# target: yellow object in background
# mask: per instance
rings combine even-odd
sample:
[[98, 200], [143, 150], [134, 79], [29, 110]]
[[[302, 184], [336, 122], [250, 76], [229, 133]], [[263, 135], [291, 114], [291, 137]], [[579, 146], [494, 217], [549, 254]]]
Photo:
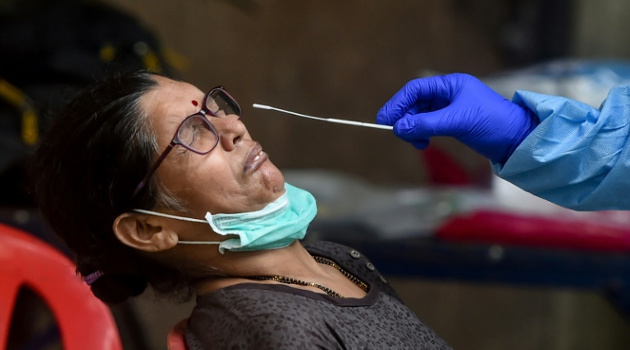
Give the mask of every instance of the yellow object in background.
[[0, 97], [18, 109], [21, 113], [21, 131], [22, 141], [27, 145], [31, 146], [36, 144], [39, 138], [38, 118], [34, 108], [29, 98], [18, 88], [3, 79], [0, 79]]

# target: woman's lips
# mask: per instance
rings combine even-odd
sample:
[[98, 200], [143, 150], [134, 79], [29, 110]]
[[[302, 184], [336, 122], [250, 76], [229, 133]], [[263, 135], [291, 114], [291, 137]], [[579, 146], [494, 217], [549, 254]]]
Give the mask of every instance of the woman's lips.
[[261, 145], [257, 143], [252, 148], [246, 159], [244, 166], [244, 171], [245, 173], [257, 170], [268, 158], [268, 156], [262, 149]]

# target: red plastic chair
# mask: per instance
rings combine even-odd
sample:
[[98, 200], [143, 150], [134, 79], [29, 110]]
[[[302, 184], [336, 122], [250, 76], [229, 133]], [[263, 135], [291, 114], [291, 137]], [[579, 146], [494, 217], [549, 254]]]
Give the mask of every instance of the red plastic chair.
[[169, 332], [167, 336], [167, 350], [189, 350], [186, 344], [184, 335], [188, 318], [185, 318], [177, 323]]
[[21, 287], [27, 287], [41, 297], [51, 310], [59, 327], [63, 348], [69, 350], [121, 350], [122, 346], [117, 328], [109, 308], [94, 296], [87, 285], [76, 275], [74, 264], [62, 254], [52, 247], [29, 234], [14, 228], [0, 224], [0, 349], [6, 349], [11, 318], [18, 293]]

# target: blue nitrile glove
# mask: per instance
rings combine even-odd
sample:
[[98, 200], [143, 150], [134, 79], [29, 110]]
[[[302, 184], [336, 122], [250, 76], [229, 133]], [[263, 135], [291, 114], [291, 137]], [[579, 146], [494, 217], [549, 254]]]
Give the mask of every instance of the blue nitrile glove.
[[454, 137], [493, 162], [503, 164], [523, 140], [540, 122], [538, 117], [530, 110], [513, 103], [499, 95], [476, 78], [466, 74], [451, 74], [449, 75], [416, 79], [409, 82], [399, 91], [378, 111], [376, 118], [378, 124], [394, 125], [394, 133], [402, 139], [409, 142], [419, 149], [427, 148], [431, 136], [449, 136]]

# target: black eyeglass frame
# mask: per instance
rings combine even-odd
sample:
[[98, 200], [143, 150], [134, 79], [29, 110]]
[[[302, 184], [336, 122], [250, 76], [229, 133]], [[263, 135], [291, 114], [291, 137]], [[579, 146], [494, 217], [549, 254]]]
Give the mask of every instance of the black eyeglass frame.
[[[143, 190], [151, 177], [166, 157], [175, 146], [179, 145], [199, 155], [204, 155], [209, 153], [214, 150], [220, 141], [220, 135], [207, 117], [208, 113], [212, 117], [221, 118], [209, 109], [208, 108], [207, 103], [210, 97], [216, 100], [212, 95], [218, 92], [225, 94], [240, 118], [242, 115], [242, 109], [236, 100], [225, 90], [223, 86], [218, 86], [211, 89], [205, 96], [203, 101], [203, 105], [200, 111], [193, 114], [187, 117], [181, 122], [176, 130], [174, 135], [169, 144], [153, 164], [142, 180], [138, 184], [132, 196], [132, 200], [136, 198], [139, 193]], [[207, 151], [202, 152], [191, 147], [183, 142], [179, 138], [180, 130], [182, 127], [188, 120], [200, 116], [205, 125], [216, 137], [215, 144]]]

